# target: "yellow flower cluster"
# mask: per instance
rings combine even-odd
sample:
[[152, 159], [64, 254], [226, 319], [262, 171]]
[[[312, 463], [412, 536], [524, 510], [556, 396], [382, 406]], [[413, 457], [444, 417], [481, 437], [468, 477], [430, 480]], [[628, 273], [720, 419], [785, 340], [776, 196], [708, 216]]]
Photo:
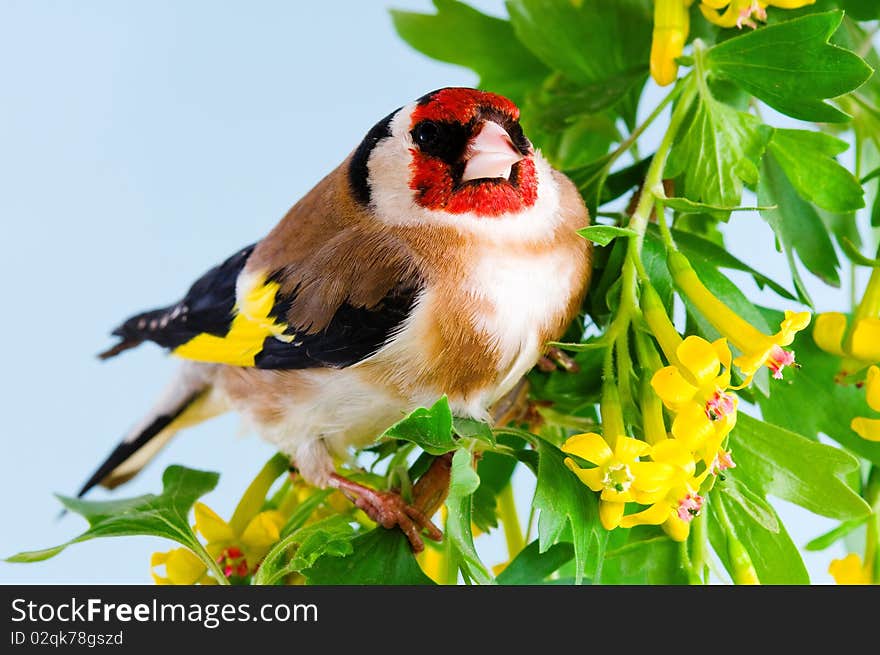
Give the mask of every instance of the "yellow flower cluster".
[[[694, 0], [655, 0], [653, 33], [650, 63], [650, 70], [653, 78], [659, 85], [664, 86], [674, 82], [677, 76], [678, 66], [676, 59], [682, 55], [690, 29], [689, 9]], [[744, 27], [757, 28], [757, 21], [765, 22], [767, 17], [766, 9], [769, 5], [785, 9], [793, 9], [813, 4], [816, 0], [701, 0], [699, 7], [705, 19], [723, 28]]]
[[[876, 412], [880, 412], [880, 362], [880, 269], [874, 268], [862, 298], [854, 312], [851, 322], [843, 313], [831, 312], [818, 315], [813, 333], [813, 340], [819, 348], [841, 359], [841, 366], [835, 380], [841, 384], [855, 381], [859, 386], [865, 386], [867, 405]], [[851, 429], [865, 439], [872, 441], [880, 441], [880, 418], [855, 417], [851, 422]], [[862, 378], [862, 373], [866, 368], [867, 372]]]
[[[766, 335], [739, 316], [704, 286], [685, 257], [675, 250], [668, 255], [668, 265], [676, 286], [698, 312], [723, 336], [712, 342], [697, 336], [682, 337], [675, 328], [662, 301], [648, 282], [642, 284], [641, 303], [642, 316], [654, 340], [641, 333], [637, 337], [640, 366], [649, 383], [643, 383], [640, 404], [642, 441], [626, 434], [623, 411], [613, 378], [606, 369], [601, 406], [603, 434], [589, 433], [570, 436], [561, 449], [570, 456], [564, 462], [586, 486], [599, 494], [599, 518], [606, 529], [660, 524], [670, 537], [681, 542], [688, 537], [691, 522], [701, 511], [706, 493], [719, 473], [736, 465], [724, 444], [736, 423], [739, 400], [731, 383], [731, 368], [737, 367], [748, 385], [761, 366], [767, 366], [776, 378], [781, 378], [784, 367], [794, 365], [794, 353], [783, 348], [791, 344], [796, 333], [809, 324], [811, 314], [787, 312], [776, 335]], [[654, 345], [656, 340], [668, 364], [664, 366]], [[729, 342], [740, 352], [734, 360]], [[666, 432], [667, 419], [672, 431]]]

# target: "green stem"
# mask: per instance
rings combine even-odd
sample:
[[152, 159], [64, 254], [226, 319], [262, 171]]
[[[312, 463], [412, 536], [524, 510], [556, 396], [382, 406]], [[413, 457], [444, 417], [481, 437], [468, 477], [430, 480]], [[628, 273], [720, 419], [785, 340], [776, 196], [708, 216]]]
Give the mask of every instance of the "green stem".
[[880, 546], [880, 511], [880, 467], [873, 465], [869, 472], [864, 494], [865, 499], [871, 507], [873, 512], [872, 516], [868, 519], [864, 557], [864, 565], [870, 574], [871, 584], [880, 584]]
[[625, 427], [620, 398], [613, 368], [613, 355], [614, 349], [612, 345], [608, 350], [605, 359], [603, 370], [603, 378], [602, 395], [600, 404], [603, 438], [613, 449], [619, 436], [624, 434]]
[[[457, 559], [455, 555], [450, 538], [444, 538], [442, 546], [443, 557], [442, 559], [444, 567], [441, 576], [441, 584], [449, 586], [454, 586], [458, 584], [458, 580], [459, 568]], [[447, 523], [448, 515], [444, 507], [443, 516], [443, 531], [444, 535], [448, 535], [448, 528]]]
[[[633, 376], [633, 366], [629, 346], [629, 330], [623, 332], [618, 336], [616, 345], [617, 363], [617, 384], [621, 407], [624, 408], [632, 407], [634, 403], [631, 384]], [[624, 434], [627, 432], [622, 432], [619, 434]]]
[[213, 560], [202, 544], [193, 535], [193, 542], [187, 544], [188, 548], [204, 562], [208, 571], [215, 579], [218, 584], [223, 585], [230, 585], [230, 582], [217, 562]]
[[530, 508], [530, 509], [526, 526], [525, 535], [525, 539], [528, 544], [530, 542], [536, 516], [536, 509], [533, 503]]
[[691, 548], [692, 553], [691, 558], [693, 569], [697, 575], [697, 579], [701, 585], [705, 583], [707, 555], [706, 511], [702, 511], [692, 521], [690, 534]]
[[512, 560], [520, 553], [525, 546], [525, 542], [516, 507], [512, 484], [508, 483], [498, 496], [498, 501], [499, 517], [503, 527], [507, 546], [509, 559]]
[[674, 241], [665, 213], [665, 206], [662, 199], [657, 198], [655, 204], [655, 211], [657, 218], [658, 225], [663, 243], [668, 250], [677, 250], [677, 246]]

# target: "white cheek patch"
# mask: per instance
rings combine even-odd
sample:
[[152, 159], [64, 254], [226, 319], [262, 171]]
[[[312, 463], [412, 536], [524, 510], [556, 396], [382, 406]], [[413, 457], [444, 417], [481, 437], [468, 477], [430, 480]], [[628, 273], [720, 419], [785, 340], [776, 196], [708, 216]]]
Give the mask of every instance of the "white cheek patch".
[[417, 103], [411, 103], [401, 109], [390, 124], [391, 136], [382, 140], [374, 147], [368, 162], [372, 206], [381, 222], [392, 225], [446, 225], [465, 233], [486, 237], [496, 241], [529, 241], [545, 237], [562, 219], [559, 210], [559, 190], [548, 162], [537, 151], [534, 155], [537, 183], [537, 200], [532, 206], [515, 213], [488, 218], [479, 216], [471, 212], [452, 214], [442, 211], [428, 209], [417, 204], [414, 190], [409, 187], [412, 172], [410, 168], [413, 144], [409, 131], [411, 117]]

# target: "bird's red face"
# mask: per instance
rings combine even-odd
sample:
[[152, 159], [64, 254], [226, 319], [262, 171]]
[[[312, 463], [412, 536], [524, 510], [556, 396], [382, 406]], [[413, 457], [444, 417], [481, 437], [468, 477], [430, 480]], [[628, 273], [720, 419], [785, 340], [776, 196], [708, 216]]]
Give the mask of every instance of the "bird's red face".
[[519, 126], [519, 108], [509, 100], [496, 94], [465, 88], [445, 88], [426, 95], [418, 101], [410, 117], [409, 134], [412, 139], [409, 187], [415, 194], [415, 202], [422, 208], [454, 214], [468, 213], [482, 217], [495, 217], [524, 210], [534, 205], [539, 194], [532, 146]]

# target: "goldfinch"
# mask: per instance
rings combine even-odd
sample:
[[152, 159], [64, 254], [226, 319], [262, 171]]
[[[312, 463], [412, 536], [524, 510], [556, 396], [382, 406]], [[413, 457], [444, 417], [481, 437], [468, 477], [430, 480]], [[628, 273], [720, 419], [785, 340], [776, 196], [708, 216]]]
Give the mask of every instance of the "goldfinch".
[[420, 530], [437, 539], [440, 534], [425, 516], [393, 494], [369, 489], [337, 474], [333, 460], [371, 443], [403, 415], [446, 394], [455, 415], [485, 420], [489, 409], [535, 365], [548, 341], [558, 338], [579, 311], [590, 277], [590, 243], [575, 232], [589, 223], [588, 211], [573, 183], [536, 152], [520, 127], [518, 106], [502, 96], [467, 88], [443, 88], [390, 113], [372, 127], [350, 156], [309, 191], [264, 239], [239, 251], [196, 281], [179, 303], [133, 316], [112, 332], [121, 340], [100, 356], [105, 359], [150, 340], [184, 361], [154, 409], [124, 439], [82, 487], [80, 496], [98, 483], [110, 489], [134, 476], [180, 429], [230, 410], [240, 413], [259, 435], [290, 457], [292, 465], [312, 486], [340, 488], [381, 525], [402, 527], [416, 550], [422, 548]]

